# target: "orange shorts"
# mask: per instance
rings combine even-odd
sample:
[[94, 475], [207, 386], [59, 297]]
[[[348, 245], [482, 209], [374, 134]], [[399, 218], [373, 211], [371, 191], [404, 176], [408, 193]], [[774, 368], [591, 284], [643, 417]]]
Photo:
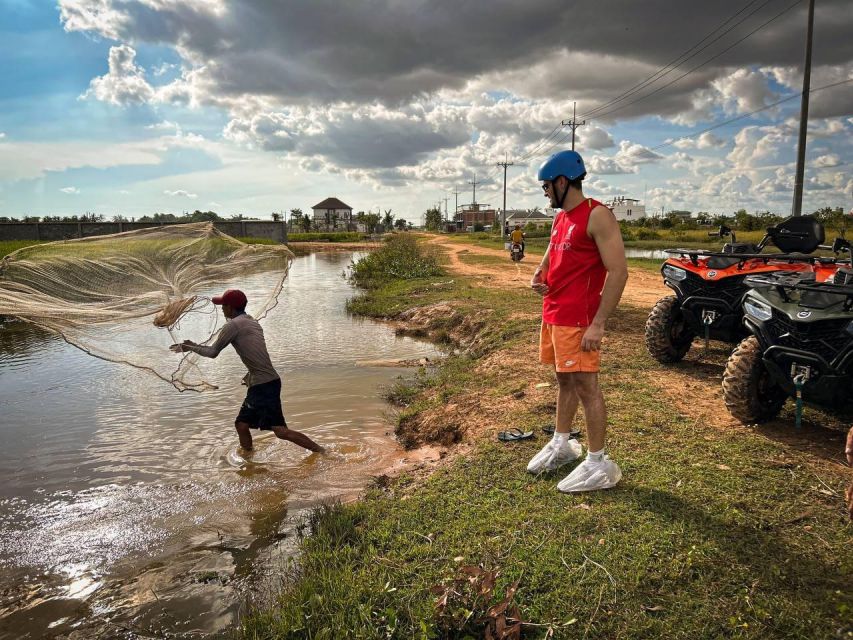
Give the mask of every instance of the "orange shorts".
[[598, 372], [600, 364], [600, 351], [581, 351], [581, 341], [587, 327], [576, 327], [551, 325], [543, 322], [541, 326], [540, 339], [540, 362], [544, 364], [553, 364], [557, 372]]

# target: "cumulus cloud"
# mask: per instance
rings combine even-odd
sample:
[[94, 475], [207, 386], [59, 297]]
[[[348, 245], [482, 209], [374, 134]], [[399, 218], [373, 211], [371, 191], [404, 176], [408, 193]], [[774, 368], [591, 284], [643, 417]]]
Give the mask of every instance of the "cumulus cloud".
[[663, 158], [663, 156], [638, 143], [632, 143], [623, 139], [620, 143], [616, 158], [621, 163], [630, 166], [657, 162]]
[[[695, 24], [720, 24], [721, 8], [711, 3], [675, 9], [663, 0], [640, 3], [612, 0], [606, 8], [585, 5], [566, 12], [556, 0], [531, 0], [521, 5], [511, 0], [477, 0], [465, 3], [403, 3], [390, 0], [376, 0], [344, 5], [332, 0], [317, 0], [298, 7], [272, 0], [232, 0], [228, 3], [197, 0], [59, 0], [60, 15], [66, 30], [93, 33], [124, 42], [149, 42], [174, 46], [188, 66], [205, 69], [204, 75], [217, 96], [237, 98], [246, 95], [269, 95], [286, 104], [328, 101], [396, 103], [443, 90], [460, 91], [484, 77], [502, 78], [504, 84], [490, 83], [488, 91], [500, 86], [520, 96], [552, 96], [570, 92], [580, 99], [607, 100], [672, 59], [674, 34], [695, 33]], [[668, 102], [681, 103], [695, 90], [729, 74], [732, 67], [798, 66], [802, 52], [789, 44], [801, 37], [803, 9], [798, 8], [731, 50], [725, 57], [691, 74], [663, 93], [645, 101], [645, 113], [659, 113]], [[819, 9], [825, 65], [847, 64], [853, 52], [847, 35], [853, 22], [844, 0], [826, 0]], [[646, 29], [625, 29], [625, 25], [647, 24]], [[566, 45], [565, 33], [573, 34]], [[667, 79], [684, 70], [676, 69]]]
[[248, 118], [234, 118], [226, 127], [225, 134], [226, 138], [254, 145], [266, 150], [280, 152], [291, 152], [307, 158], [320, 158], [344, 168], [386, 169], [406, 165], [412, 165], [427, 159], [427, 155], [438, 150], [458, 147], [471, 139], [463, 109], [443, 106], [427, 108], [419, 104], [397, 109], [389, 109], [379, 105], [337, 105], [323, 108], [296, 108], [286, 112], [260, 113]]
[[602, 128], [593, 126], [588, 130], [582, 131], [579, 136], [579, 148], [583, 150], [599, 150], [611, 147], [615, 144], [610, 134]]
[[97, 77], [91, 80], [89, 88], [83, 97], [93, 97], [99, 100], [117, 105], [135, 104], [148, 102], [154, 97], [155, 92], [144, 76], [144, 70], [135, 63], [136, 51], [128, 45], [112, 46], [109, 52], [109, 72], [103, 76]]
[[61, 188], [59, 190], [63, 193], [73, 195], [79, 194], [81, 192], [80, 191], [77, 187], [71, 186], [67, 187]]
[[740, 113], [749, 112], [763, 107], [774, 100], [776, 94], [768, 87], [768, 77], [759, 71], [747, 69], [738, 69], [713, 81], [711, 86], [717, 91], [724, 106], [729, 112]]
[[590, 160], [585, 163], [588, 174], [595, 175], [610, 175], [634, 173], [638, 170], [635, 167], [625, 166], [615, 159], [595, 155]]
[[814, 159], [812, 166], [819, 168], [826, 168], [835, 167], [841, 164], [840, 157], [836, 154], [825, 154], [827, 155], [822, 155]]
[[164, 194], [173, 197], [179, 197], [191, 199], [194, 199], [198, 197], [197, 194], [188, 192], [187, 190], [164, 190]]
[[[850, 106], [853, 102], [853, 83], [849, 83], [818, 90], [821, 87], [853, 79], [853, 68], [849, 57], [846, 64], [830, 65], [825, 64], [816, 66], [812, 69], [810, 84], [812, 91], [809, 101], [809, 109], [810, 119], [817, 118], [829, 118], [841, 116], [849, 116]], [[802, 88], [802, 71], [801, 66], [771, 66], [761, 70], [772, 77], [779, 83], [795, 92], [800, 92]]]
[[728, 142], [719, 138], [710, 132], [705, 132], [699, 136], [696, 142], [696, 149], [706, 149], [721, 148], [726, 146]]
[[[495, 160], [505, 153], [536, 164], [538, 156], [568, 145], [569, 131], [558, 128], [577, 100], [578, 117], [589, 122], [578, 130], [578, 148], [585, 152], [591, 175], [637, 174], [642, 166], [676, 167], [694, 178], [714, 177], [708, 193], [745, 186], [738, 173], [755, 186], [774, 179], [770, 168], [788, 163], [796, 134], [795, 123], [748, 127], [726, 140], [710, 132], [673, 143], [677, 150], [706, 153], [662, 163], [663, 156], [636, 142], [621, 141], [610, 158], [594, 153], [617, 146], [607, 130], [614, 121], [652, 115], [685, 127], [718, 119], [722, 112], [744, 114], [775, 100], [780, 86], [798, 91], [802, 50], [789, 44], [801, 40], [804, 7], [797, 7], [721, 56], [655, 94], [652, 87], [603, 105], [673, 59], [675, 33], [689, 39], [697, 24], [717, 25], [731, 12], [714, 3], [675, 7], [661, 0], [642, 3], [608, 0], [607, 7], [579, 5], [569, 13], [555, 0], [531, 0], [523, 5], [509, 0], [421, 3], [378, 0], [344, 4], [323, 0], [298, 5], [266, 0], [58, 0], [64, 29], [110, 38], [119, 44], [110, 49], [108, 73], [93, 79], [85, 96], [113, 104], [166, 103], [219, 108], [229, 115], [223, 136], [231, 143], [269, 152], [292, 168], [338, 175], [380, 187], [427, 181], [450, 188], [477, 174], [495, 185]], [[819, 5], [821, 64], [813, 70], [813, 86], [849, 78], [853, 51], [853, 18], [846, 0], [826, 0]], [[827, 170], [832, 155], [847, 158], [836, 142], [849, 133], [849, 104], [853, 103], [853, 84], [812, 95], [810, 138], [834, 141], [816, 157], [813, 168]], [[148, 78], [136, 61], [135, 48], [147, 43], [174, 48], [181, 61], [154, 68]], [[701, 185], [667, 185], [671, 198], [701, 194]], [[663, 77], [661, 83], [671, 80], [716, 51], [716, 47]], [[206, 144], [175, 129], [176, 145]], [[760, 12], [741, 31], [757, 26], [768, 17]], [[819, 184], [837, 184], [822, 173]], [[528, 189], [517, 177], [509, 184]], [[542, 144], [541, 137], [553, 130], [555, 134]]]

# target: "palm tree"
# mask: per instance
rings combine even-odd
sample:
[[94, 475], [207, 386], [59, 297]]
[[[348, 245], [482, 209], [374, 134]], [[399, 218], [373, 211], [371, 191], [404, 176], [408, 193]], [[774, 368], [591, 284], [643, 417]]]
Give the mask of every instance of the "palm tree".
[[382, 224], [386, 231], [390, 231], [392, 229], [394, 221], [394, 217], [392, 214], [392, 209], [387, 209], [389, 210], [385, 210], [383, 219], [382, 220]]

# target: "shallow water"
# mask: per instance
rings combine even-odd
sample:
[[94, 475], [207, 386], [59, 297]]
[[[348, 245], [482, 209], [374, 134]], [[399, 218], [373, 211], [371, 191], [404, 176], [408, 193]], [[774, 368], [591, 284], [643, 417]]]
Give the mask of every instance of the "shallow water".
[[395, 336], [388, 326], [347, 316], [343, 304], [355, 292], [341, 276], [353, 253], [317, 253], [295, 259], [279, 303], [264, 322], [269, 351], [283, 381], [283, 403], [289, 427], [304, 431], [331, 451], [323, 457], [278, 440], [270, 432], [255, 432], [255, 451], [244, 459], [237, 452], [233, 421], [246, 390], [238, 384], [245, 370], [232, 348], [202, 365], [205, 376], [220, 388], [206, 393], [180, 393], [162, 380], [129, 367], [97, 360], [52, 335], [18, 322], [0, 326], [0, 638], [35, 638], [77, 631], [83, 637], [133, 637], [133, 633], [172, 633], [185, 638], [218, 632], [234, 624], [246, 600], [271, 584], [293, 550], [293, 525], [304, 510], [323, 501], [353, 497], [375, 475], [398, 463], [404, 455], [393, 438], [379, 390], [405, 371], [398, 368], [356, 366], [358, 361], [436, 357], [433, 345]]

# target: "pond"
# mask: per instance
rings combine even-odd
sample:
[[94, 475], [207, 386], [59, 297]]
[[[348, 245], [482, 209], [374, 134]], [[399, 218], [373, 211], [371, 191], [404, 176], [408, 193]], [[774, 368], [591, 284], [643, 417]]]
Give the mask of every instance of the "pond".
[[433, 345], [397, 336], [389, 326], [347, 315], [344, 303], [356, 292], [341, 275], [357, 253], [312, 253], [295, 259], [278, 304], [264, 322], [269, 351], [283, 381], [282, 401], [289, 426], [304, 432], [330, 450], [330, 455], [311, 454], [266, 432], [255, 432], [255, 452], [246, 465], [235, 464], [237, 438], [232, 424], [246, 391], [239, 383], [245, 369], [231, 348], [205, 364], [205, 374], [220, 388], [206, 393], [179, 393], [164, 381], [134, 369], [93, 358], [53, 335], [15, 321], [0, 326], [0, 638], [27, 638], [110, 629], [190, 637], [219, 633], [234, 625], [247, 600], [272, 587], [293, 552], [293, 525], [306, 510], [324, 501], [353, 498], [375, 476], [398, 464], [405, 455], [394, 439], [380, 389], [413, 370], [359, 365], [360, 361], [434, 358], [439, 355]]

